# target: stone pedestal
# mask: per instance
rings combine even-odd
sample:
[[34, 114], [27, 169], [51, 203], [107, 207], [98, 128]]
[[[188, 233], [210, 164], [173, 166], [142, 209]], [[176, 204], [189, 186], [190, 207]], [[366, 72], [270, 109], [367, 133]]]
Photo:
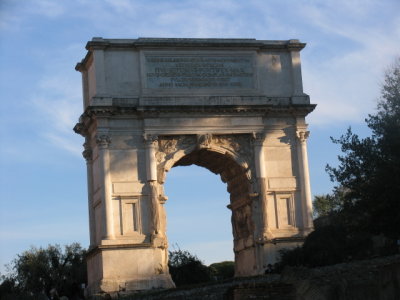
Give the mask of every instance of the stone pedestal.
[[126, 245], [121, 246], [101, 247], [90, 253], [87, 258], [89, 280], [87, 289], [90, 294], [107, 293], [112, 293], [118, 291], [141, 290], [165, 288], [170, 288], [175, 286], [168, 272], [168, 270], [161, 266], [160, 262], [165, 261], [165, 252], [159, 249], [144, 245], [140, 247], [133, 248]]

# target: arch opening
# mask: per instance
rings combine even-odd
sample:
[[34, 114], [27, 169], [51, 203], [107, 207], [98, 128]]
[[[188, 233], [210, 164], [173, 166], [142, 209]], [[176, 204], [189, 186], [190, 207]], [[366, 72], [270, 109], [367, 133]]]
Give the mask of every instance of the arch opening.
[[226, 190], [226, 184], [221, 181], [217, 175], [202, 167], [193, 165], [189, 166], [180, 166], [170, 171], [168, 175], [168, 179], [165, 184], [165, 192], [169, 199], [165, 205], [167, 219], [166, 234], [168, 238], [169, 247], [171, 251], [179, 249], [187, 250], [191, 253], [196, 255], [207, 265], [217, 262], [234, 260], [232, 233], [232, 229], [230, 225], [231, 215], [231, 211], [226, 207], [229, 203], [229, 196]]
[[172, 166], [173, 167], [196, 165], [205, 168], [215, 174], [218, 174], [223, 182], [227, 184], [227, 190], [229, 194], [230, 203], [227, 207], [231, 210], [231, 220], [235, 262], [235, 276], [241, 276], [250, 272], [255, 268], [255, 261], [249, 261], [249, 257], [254, 257], [254, 248], [255, 216], [253, 213], [254, 208], [251, 197], [251, 184], [247, 176], [247, 170], [234, 159], [234, 157], [227, 152], [223, 153], [204, 148], [202, 149], [197, 149], [179, 158]]
[[227, 153], [224, 154], [206, 149], [194, 150], [189, 154], [182, 157], [172, 167], [181, 166], [186, 166], [194, 164], [205, 168], [216, 174], [220, 175], [222, 181], [227, 184], [227, 189], [230, 195], [230, 200], [231, 204], [241, 199], [246, 199], [250, 191], [250, 184], [246, 176], [246, 170], [235, 161], [232, 156]]

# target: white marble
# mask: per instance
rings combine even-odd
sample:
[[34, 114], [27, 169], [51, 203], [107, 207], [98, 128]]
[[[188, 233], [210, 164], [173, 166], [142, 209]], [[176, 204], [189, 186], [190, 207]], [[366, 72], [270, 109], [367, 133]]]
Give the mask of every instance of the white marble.
[[296, 40], [282, 41], [262, 41], [251, 39], [149, 39], [143, 38], [128, 40], [95, 38], [87, 44], [87, 55], [75, 68], [82, 73], [84, 112], [74, 130], [85, 137], [84, 157], [87, 161], [90, 238], [90, 249], [88, 257], [88, 293], [110, 292], [174, 287], [168, 269], [165, 203], [164, 185], [167, 172], [174, 166], [196, 164], [220, 175], [230, 194], [236, 277], [263, 274], [268, 265], [277, 262], [279, 249], [297, 246], [312, 229], [311, 195], [306, 144], [308, 133], [304, 117], [314, 109], [302, 87], [300, 51], [306, 45]]

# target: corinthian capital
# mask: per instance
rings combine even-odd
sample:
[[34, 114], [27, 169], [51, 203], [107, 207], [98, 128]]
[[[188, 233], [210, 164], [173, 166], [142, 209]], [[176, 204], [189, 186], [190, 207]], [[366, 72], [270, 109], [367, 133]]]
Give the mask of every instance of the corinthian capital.
[[297, 133], [296, 134], [300, 142], [304, 143], [307, 139], [309, 136], [309, 131], [303, 131], [299, 130], [295, 132]]
[[252, 135], [252, 141], [254, 145], [262, 145], [265, 139], [266, 135], [266, 133], [264, 132], [253, 132]]
[[108, 147], [111, 142], [111, 139], [109, 135], [105, 134], [100, 134], [96, 135], [96, 142], [99, 147], [103, 149]]
[[92, 159], [92, 150], [89, 145], [89, 144], [85, 142], [83, 145], [84, 147], [84, 151], [82, 153], [83, 156], [87, 162], [90, 162]]
[[145, 144], [148, 146], [154, 145], [158, 140], [158, 135], [152, 134], [143, 134], [143, 139]]

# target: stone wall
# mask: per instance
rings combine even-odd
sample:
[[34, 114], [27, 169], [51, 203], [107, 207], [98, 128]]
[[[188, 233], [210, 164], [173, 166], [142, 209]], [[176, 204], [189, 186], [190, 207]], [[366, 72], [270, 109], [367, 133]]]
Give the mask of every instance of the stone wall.
[[389, 300], [395, 300], [400, 299], [400, 255], [387, 257], [311, 269], [303, 268], [287, 268], [280, 274], [274, 274], [234, 280], [216, 284], [211, 284], [185, 289], [177, 289], [161, 291], [150, 291], [145, 293], [128, 296], [114, 295], [117, 299], [134, 300], [174, 299], [179, 300], [187, 299], [196, 300], [233, 300], [256, 299], [291, 300], [378, 300], [382, 299]]

